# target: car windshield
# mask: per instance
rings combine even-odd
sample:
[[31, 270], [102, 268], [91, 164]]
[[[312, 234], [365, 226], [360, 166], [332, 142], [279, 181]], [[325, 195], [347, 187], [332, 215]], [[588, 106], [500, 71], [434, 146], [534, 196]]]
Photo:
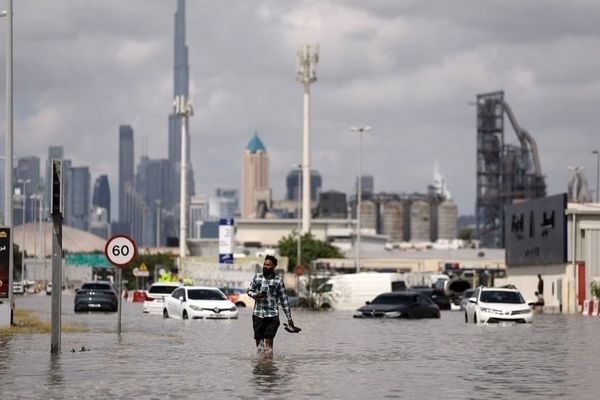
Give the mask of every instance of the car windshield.
[[520, 304], [525, 303], [524, 299], [519, 292], [507, 291], [482, 291], [480, 298], [480, 302], [491, 303], [497, 303]]
[[205, 289], [192, 289], [188, 291], [188, 298], [191, 300], [225, 300], [227, 299], [223, 293], [219, 291], [215, 290]]
[[82, 285], [81, 289], [84, 290], [112, 290], [112, 286], [110, 284], [98, 283], [86, 283]]
[[149, 292], [149, 293], [154, 294], [170, 294], [178, 287], [174, 286], [158, 285], [154, 285], [150, 287]]
[[384, 294], [378, 296], [373, 300], [371, 304], [410, 304], [413, 296], [408, 295], [388, 294]]
[[463, 299], [467, 299], [471, 297], [472, 297], [472, 296], [474, 292], [474, 290], [470, 289], [466, 290], [463, 294]]

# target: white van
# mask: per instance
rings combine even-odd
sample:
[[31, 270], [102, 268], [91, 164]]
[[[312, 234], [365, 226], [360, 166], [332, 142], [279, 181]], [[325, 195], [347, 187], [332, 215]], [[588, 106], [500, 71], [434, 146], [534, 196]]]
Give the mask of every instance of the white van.
[[378, 294], [395, 291], [402, 291], [406, 290], [406, 284], [401, 274], [393, 273], [365, 272], [361, 273], [336, 275], [332, 277], [318, 288], [315, 297], [315, 303], [318, 308], [331, 308], [337, 310], [354, 310], [363, 305], [368, 301], [372, 301]]

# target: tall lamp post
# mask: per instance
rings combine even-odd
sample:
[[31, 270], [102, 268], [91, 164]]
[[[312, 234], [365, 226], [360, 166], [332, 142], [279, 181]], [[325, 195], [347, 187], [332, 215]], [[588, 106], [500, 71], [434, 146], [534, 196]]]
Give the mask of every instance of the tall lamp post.
[[26, 236], [25, 232], [26, 214], [26, 204], [27, 200], [26, 185], [32, 181], [29, 179], [18, 179], [17, 183], [21, 184], [23, 192], [21, 196], [22, 200], [22, 231], [23, 229], [22, 239], [23, 239], [21, 247], [21, 281], [24, 282], [24, 275], [25, 253], [25, 246]]
[[598, 150], [593, 150], [592, 153], [596, 155], [597, 161], [597, 167], [596, 186], [596, 203], [600, 202], [600, 155], [600, 151]]
[[358, 133], [359, 137], [359, 173], [357, 185], [357, 213], [356, 236], [355, 263], [356, 273], [360, 272], [361, 252], [361, 214], [362, 192], [362, 139], [363, 133], [371, 130], [372, 127], [366, 126], [364, 127], [350, 127], [350, 130]]
[[298, 199], [297, 210], [298, 224], [297, 255], [297, 265], [301, 265], [301, 249], [302, 233], [301, 229], [302, 217], [301, 207], [302, 195], [301, 197], [302, 191], [302, 164], [292, 164], [292, 168], [293, 167], [298, 169], [298, 185], [296, 194]]
[[180, 232], [179, 243], [180, 267], [182, 267], [181, 262], [185, 256], [187, 231], [187, 166], [188, 162], [187, 157], [187, 128], [189, 117], [193, 115], [193, 110], [191, 102], [184, 96], [176, 96], [174, 101], [175, 113], [180, 117], [181, 125], [181, 145], [180, 178]]
[[302, 192], [303, 196], [302, 229], [303, 234], [310, 232], [310, 219], [311, 215], [310, 202], [310, 186], [311, 182], [310, 171], [310, 128], [309, 124], [310, 120], [310, 85], [317, 80], [316, 73], [316, 65], [319, 59], [319, 45], [304, 45], [297, 53], [297, 61], [298, 65], [297, 74], [297, 81], [304, 85], [303, 106], [303, 159], [302, 163], [303, 175], [303, 188]]

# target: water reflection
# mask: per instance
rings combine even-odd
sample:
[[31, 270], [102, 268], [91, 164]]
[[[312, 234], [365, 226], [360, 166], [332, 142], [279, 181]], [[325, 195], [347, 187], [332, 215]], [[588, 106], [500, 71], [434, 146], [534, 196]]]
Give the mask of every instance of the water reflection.
[[62, 385], [64, 381], [64, 377], [62, 372], [61, 353], [57, 354], [51, 353], [48, 367], [47, 378], [48, 385], [49, 387]]
[[282, 382], [282, 378], [278, 364], [278, 361], [264, 356], [257, 356], [254, 362], [252, 381], [251, 384], [260, 389], [266, 394], [271, 394], [278, 384]]

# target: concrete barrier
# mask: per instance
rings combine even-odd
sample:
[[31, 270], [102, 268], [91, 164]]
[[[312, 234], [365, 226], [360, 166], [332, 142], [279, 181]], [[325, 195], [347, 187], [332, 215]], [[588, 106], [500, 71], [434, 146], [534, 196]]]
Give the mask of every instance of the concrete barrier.
[[599, 311], [600, 305], [598, 300], [594, 300], [591, 314], [593, 316], [599, 316], [600, 312]]

